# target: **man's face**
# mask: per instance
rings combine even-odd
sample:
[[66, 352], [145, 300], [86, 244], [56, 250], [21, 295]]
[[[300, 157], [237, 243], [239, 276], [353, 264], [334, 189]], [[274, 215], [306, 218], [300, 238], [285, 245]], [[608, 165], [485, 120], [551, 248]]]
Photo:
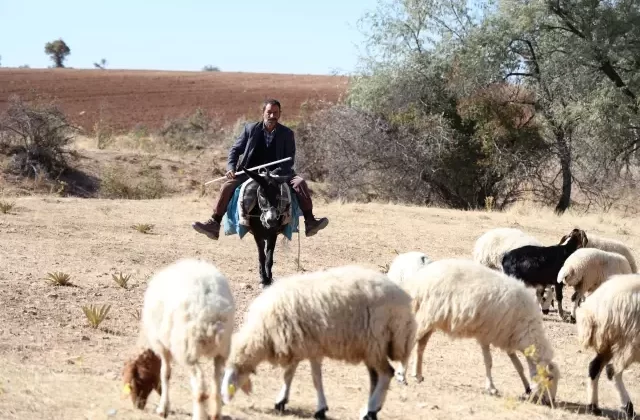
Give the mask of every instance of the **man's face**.
[[264, 110], [263, 115], [264, 123], [269, 126], [275, 126], [280, 116], [280, 110], [278, 106], [279, 105], [267, 104]]

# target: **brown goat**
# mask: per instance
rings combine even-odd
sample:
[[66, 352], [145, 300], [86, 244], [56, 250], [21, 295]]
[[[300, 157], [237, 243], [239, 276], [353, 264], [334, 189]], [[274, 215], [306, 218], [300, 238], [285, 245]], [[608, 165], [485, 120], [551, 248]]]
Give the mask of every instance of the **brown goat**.
[[154, 389], [161, 395], [161, 383], [160, 379], [161, 361], [159, 357], [150, 349], [146, 349], [134, 359], [128, 360], [125, 364], [123, 371], [123, 393], [130, 396], [132, 402], [135, 407], [141, 410], [145, 408], [148, 397]]

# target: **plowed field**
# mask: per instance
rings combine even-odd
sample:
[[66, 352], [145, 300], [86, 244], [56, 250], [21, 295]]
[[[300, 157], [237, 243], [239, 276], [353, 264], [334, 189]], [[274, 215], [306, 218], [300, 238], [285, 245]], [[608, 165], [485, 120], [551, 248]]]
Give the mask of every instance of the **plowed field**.
[[99, 119], [120, 131], [127, 131], [139, 124], [149, 128], [158, 128], [168, 119], [191, 114], [198, 108], [203, 108], [208, 114], [218, 116], [225, 125], [234, 123], [240, 117], [255, 118], [260, 116], [260, 104], [266, 97], [275, 97], [282, 102], [284, 120], [295, 118], [303, 102], [309, 98], [335, 102], [345, 90], [347, 82], [346, 77], [330, 76], [211, 72], [187, 72], [73, 69], [0, 69], [0, 111], [5, 109], [10, 95], [17, 94], [27, 100], [37, 95], [57, 100], [72, 121], [90, 131]]

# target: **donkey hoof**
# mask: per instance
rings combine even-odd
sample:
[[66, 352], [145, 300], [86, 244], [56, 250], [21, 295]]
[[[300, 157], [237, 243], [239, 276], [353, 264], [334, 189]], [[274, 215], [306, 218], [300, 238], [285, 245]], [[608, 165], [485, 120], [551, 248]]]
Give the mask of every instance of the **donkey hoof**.
[[587, 413], [599, 416], [602, 414], [602, 410], [595, 404], [588, 404], [586, 408]]
[[285, 399], [281, 401], [276, 403], [275, 406], [275, 410], [281, 413], [284, 412], [286, 404], [289, 402], [287, 401], [289, 400]]
[[319, 410], [314, 413], [314, 419], [322, 420], [326, 419], [326, 411], [328, 411], [328, 407], [326, 407], [324, 408]]
[[623, 408], [628, 420], [634, 419], [635, 413], [633, 404], [630, 400]]
[[377, 413], [375, 412], [370, 411], [366, 413], [366, 415], [361, 419], [364, 420], [377, 420]]

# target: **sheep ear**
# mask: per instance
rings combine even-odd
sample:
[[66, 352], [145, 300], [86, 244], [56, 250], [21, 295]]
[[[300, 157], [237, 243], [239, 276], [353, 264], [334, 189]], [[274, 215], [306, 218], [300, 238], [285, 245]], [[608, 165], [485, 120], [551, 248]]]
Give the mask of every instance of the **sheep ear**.
[[246, 378], [248, 379], [242, 384], [241, 389], [245, 394], [250, 395], [252, 392], [252, 382], [250, 378]]

